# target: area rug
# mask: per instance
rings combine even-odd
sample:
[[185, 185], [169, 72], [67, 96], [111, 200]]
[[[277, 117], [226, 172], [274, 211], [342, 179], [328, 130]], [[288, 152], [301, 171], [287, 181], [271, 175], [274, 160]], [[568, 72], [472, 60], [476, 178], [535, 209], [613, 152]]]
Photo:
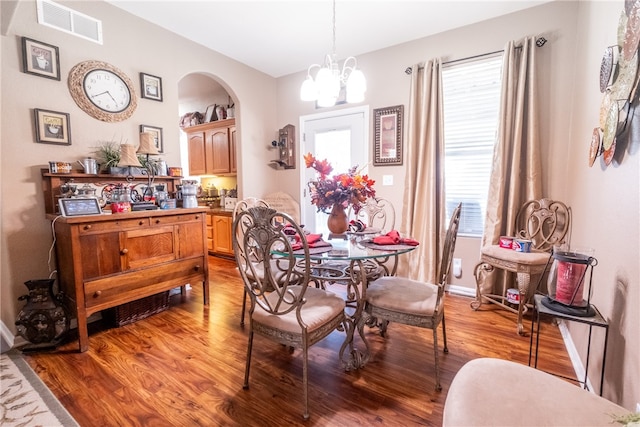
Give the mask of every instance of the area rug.
[[18, 352], [12, 350], [0, 356], [0, 427], [25, 427], [38, 426], [55, 427], [59, 426], [66, 427], [79, 425], [66, 410]]

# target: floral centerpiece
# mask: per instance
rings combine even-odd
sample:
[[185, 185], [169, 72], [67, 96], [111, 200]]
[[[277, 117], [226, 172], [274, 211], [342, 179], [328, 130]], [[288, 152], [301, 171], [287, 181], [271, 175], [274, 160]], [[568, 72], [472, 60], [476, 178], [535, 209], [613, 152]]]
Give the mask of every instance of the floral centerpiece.
[[[347, 223], [344, 209], [351, 205], [355, 213], [359, 212], [367, 198], [376, 196], [373, 186], [375, 181], [360, 173], [357, 166], [350, 168], [347, 173], [341, 173], [328, 177], [333, 170], [328, 160], [318, 160], [310, 152], [304, 156], [306, 167], [315, 169], [319, 175], [318, 179], [309, 181], [308, 186], [310, 191], [311, 203], [317, 207], [318, 212], [330, 213], [329, 224], [330, 231], [340, 233], [346, 231]], [[341, 231], [333, 231], [331, 225], [332, 217], [337, 215], [344, 216], [344, 225], [337, 229], [345, 228]]]

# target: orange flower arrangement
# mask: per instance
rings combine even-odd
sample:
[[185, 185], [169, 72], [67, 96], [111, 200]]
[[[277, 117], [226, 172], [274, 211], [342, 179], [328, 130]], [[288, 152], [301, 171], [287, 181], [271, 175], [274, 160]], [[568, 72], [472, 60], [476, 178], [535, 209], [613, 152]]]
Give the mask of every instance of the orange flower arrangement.
[[345, 208], [352, 204], [355, 213], [358, 213], [366, 199], [375, 196], [375, 191], [373, 187], [376, 181], [369, 179], [368, 175], [362, 175], [358, 173], [357, 166], [350, 168], [347, 173], [338, 174], [331, 177], [327, 176], [334, 170], [326, 159], [322, 160], [318, 160], [310, 152], [304, 156], [306, 167], [315, 169], [319, 175], [319, 179], [308, 182], [308, 187], [310, 191], [311, 203], [317, 206], [318, 210], [323, 212], [328, 213], [335, 204], [340, 204]]

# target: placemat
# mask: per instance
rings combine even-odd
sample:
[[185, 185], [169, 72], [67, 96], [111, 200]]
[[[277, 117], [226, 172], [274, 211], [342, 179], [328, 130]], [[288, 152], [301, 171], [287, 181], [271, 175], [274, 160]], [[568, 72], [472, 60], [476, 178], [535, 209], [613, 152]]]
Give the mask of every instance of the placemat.
[[[309, 254], [319, 254], [331, 251], [334, 247], [330, 244], [326, 246], [325, 246], [309, 248]], [[294, 254], [303, 254], [304, 250], [300, 249], [300, 250], [293, 251]]]
[[403, 244], [391, 245], [380, 245], [376, 244], [371, 241], [364, 241], [360, 243], [366, 247], [371, 249], [382, 250], [402, 250], [417, 247], [415, 246]]

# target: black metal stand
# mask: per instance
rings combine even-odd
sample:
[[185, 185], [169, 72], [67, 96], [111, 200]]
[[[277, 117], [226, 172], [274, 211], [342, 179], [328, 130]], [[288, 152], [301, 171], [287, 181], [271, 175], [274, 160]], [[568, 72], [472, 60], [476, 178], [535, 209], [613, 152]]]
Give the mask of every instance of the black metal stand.
[[533, 347], [534, 324], [538, 324], [535, 331], [536, 338], [535, 349], [534, 368], [537, 368], [539, 341], [540, 319], [540, 315], [547, 315], [555, 318], [582, 323], [589, 325], [585, 373], [584, 380], [577, 380], [559, 375], [556, 375], [582, 384], [584, 388], [588, 390], [587, 384], [592, 332], [592, 327], [603, 327], [605, 331], [604, 347], [600, 383], [600, 396], [602, 396], [603, 390], [606, 357], [609, 328], [608, 322], [605, 320], [599, 311], [594, 305], [589, 305], [593, 309], [594, 315], [590, 317], [572, 315], [567, 313], [553, 310], [544, 304], [544, 295], [535, 295], [533, 307], [535, 312], [532, 321], [531, 327], [529, 357], [529, 366], [531, 366]]

